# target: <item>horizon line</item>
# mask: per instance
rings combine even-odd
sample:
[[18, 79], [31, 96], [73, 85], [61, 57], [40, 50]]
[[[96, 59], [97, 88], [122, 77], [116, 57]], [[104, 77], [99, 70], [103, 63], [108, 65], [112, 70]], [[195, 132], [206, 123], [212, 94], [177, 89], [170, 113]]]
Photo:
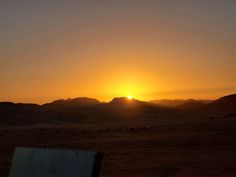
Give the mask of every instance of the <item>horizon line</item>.
[[[3, 102], [7, 103], [22, 104], [30, 104], [43, 105], [49, 103], [51, 103], [58, 100], [71, 100], [79, 98], [83, 98], [94, 99], [100, 102], [101, 103], [108, 103], [112, 101], [113, 99], [118, 98], [124, 98], [129, 99], [128, 96], [120, 96], [114, 97], [108, 101], [103, 101], [99, 99], [91, 97], [85, 96], [80, 96], [78, 97], [68, 98], [54, 99], [50, 100], [52, 101], [40, 103], [32, 102], [16, 101], [9, 101], [5, 100], [1, 101], [0, 99], [0, 103], [5, 103]], [[183, 98], [163, 98], [155, 99], [145, 100], [139, 99], [135, 97], [132, 97], [132, 100], [136, 100], [141, 101], [148, 102], [162, 100], [206, 100], [213, 101], [225, 96], [232, 95], [236, 93], [232, 93], [230, 94], [225, 95], [215, 98], [216, 99], [200, 98], [185, 98], [187, 99]]]

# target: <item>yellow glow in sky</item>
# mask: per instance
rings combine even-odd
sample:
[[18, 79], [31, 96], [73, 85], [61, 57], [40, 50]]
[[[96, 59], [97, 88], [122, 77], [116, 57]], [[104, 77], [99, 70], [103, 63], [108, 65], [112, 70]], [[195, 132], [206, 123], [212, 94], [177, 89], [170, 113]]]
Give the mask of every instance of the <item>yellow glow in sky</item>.
[[129, 99], [130, 100], [134, 99], [133, 98], [133, 96], [130, 95], [126, 97]]
[[27, 102], [43, 103], [62, 98], [72, 98], [84, 96], [98, 99], [102, 101], [109, 101], [115, 97], [125, 97], [130, 94], [136, 99], [147, 101], [155, 99], [175, 99], [202, 98], [213, 99], [236, 92], [236, 52], [235, 48], [236, 40], [236, 15], [235, 11], [236, 1], [227, 1], [213, 2], [213, 0], [196, 1], [185, 0], [177, 1], [155, 0], [137, 1], [129, 0], [121, 1], [113, 0], [91, 1], [86, 0], [70, 1], [60, 1], [56, 0], [46, 1], [27, 1], [12, 0], [10, 4], [8, 1], [1, 1], [1, 9], [0, 21], [5, 25], [1, 25], [0, 42], [0, 101]]

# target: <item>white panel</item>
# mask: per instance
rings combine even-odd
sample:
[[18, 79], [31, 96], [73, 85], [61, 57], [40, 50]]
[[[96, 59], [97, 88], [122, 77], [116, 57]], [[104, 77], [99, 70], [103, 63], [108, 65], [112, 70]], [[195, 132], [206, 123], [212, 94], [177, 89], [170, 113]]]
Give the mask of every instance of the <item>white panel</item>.
[[95, 161], [96, 151], [82, 151], [74, 150], [52, 149], [48, 149], [26, 148], [16, 148], [13, 159], [10, 173], [10, 177], [91, 177], [92, 175], [93, 168]]

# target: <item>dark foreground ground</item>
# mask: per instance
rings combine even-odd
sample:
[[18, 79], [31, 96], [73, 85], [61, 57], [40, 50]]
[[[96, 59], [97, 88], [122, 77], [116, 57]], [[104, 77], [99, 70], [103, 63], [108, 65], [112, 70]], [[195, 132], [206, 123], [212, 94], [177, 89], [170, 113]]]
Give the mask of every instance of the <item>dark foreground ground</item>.
[[201, 122], [173, 126], [168, 125], [144, 127], [133, 128], [99, 129], [91, 131], [81, 130], [75, 127], [47, 128], [28, 128], [6, 129], [0, 130], [0, 177], [8, 177], [9, 169], [13, 151], [15, 146], [38, 147], [63, 148], [84, 149], [91, 149], [100, 151], [104, 153], [104, 158], [101, 173], [101, 177], [120, 177], [124, 176], [129, 177], [218, 177], [236, 177], [236, 118], [228, 118], [226, 119], [220, 119], [212, 120], [208, 119]]

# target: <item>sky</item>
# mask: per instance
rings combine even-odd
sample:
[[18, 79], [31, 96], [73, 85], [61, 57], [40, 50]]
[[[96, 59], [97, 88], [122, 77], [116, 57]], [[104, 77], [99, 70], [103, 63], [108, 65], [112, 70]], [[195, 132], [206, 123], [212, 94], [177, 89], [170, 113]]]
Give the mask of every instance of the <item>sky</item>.
[[96, 98], [102, 101], [109, 101], [114, 97], [131, 95], [135, 98], [143, 100], [187, 98], [196, 98], [215, 99], [221, 96], [236, 92], [236, 0], [115, 0], [10, 0], [0, 0], [0, 101], [27, 102], [43, 103], [62, 98], [73, 98], [83, 96]]

